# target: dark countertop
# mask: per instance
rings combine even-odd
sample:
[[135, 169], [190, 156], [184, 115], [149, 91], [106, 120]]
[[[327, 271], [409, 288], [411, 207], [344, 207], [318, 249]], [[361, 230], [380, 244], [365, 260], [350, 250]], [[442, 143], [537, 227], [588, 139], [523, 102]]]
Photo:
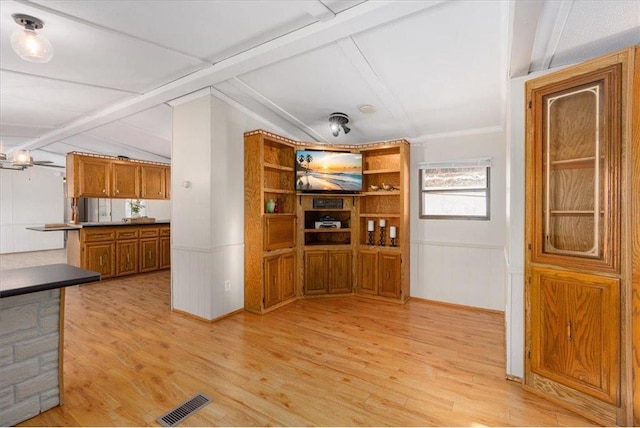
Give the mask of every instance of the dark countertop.
[[26, 229], [30, 230], [46, 232], [55, 231], [61, 231], [76, 230], [82, 228], [78, 225], [79, 226], [66, 225], [68, 226], [50, 227], [26, 227]]
[[100, 273], [80, 268], [66, 264], [51, 264], [47, 265], [20, 268], [0, 271], [0, 298], [42, 291], [91, 282], [98, 281], [101, 277]]
[[102, 227], [125, 226], [138, 226], [157, 225], [161, 225], [170, 224], [170, 220], [156, 220], [153, 222], [125, 222], [121, 221], [107, 222], [80, 222], [78, 226], [85, 227]]

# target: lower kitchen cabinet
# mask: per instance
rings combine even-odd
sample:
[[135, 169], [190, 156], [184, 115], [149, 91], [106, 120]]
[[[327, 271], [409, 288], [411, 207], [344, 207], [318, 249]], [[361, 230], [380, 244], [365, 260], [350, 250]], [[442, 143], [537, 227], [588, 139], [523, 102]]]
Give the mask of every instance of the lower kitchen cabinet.
[[353, 255], [350, 250], [307, 250], [305, 253], [305, 284], [304, 289], [305, 295], [350, 293], [352, 289], [352, 261]]
[[113, 242], [107, 243], [89, 243], [85, 245], [84, 252], [84, 258], [83, 267], [89, 270], [100, 272], [102, 279], [110, 278], [116, 275], [115, 262], [115, 246]]
[[158, 250], [159, 248], [159, 238], [144, 238], [140, 239], [140, 272], [147, 272], [151, 271], [158, 270], [159, 266]]
[[138, 272], [138, 240], [130, 240], [126, 241], [118, 241], [116, 244], [117, 276], [123, 275], [134, 274]]
[[103, 279], [145, 272], [150, 272], [170, 267], [170, 227], [165, 224], [149, 224], [151, 225], [96, 226], [84, 227], [76, 231], [69, 231], [67, 245], [67, 263], [83, 268], [100, 272]]
[[264, 288], [264, 307], [267, 308], [286, 300], [295, 297], [295, 278], [296, 274], [295, 265], [295, 252], [289, 252], [283, 254], [265, 257], [264, 262], [265, 279]]

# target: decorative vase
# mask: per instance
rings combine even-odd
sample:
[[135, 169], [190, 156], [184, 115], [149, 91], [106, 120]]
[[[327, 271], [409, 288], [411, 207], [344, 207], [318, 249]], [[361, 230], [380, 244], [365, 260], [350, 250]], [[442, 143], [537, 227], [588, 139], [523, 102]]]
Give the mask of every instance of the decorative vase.
[[266, 212], [269, 213], [273, 213], [275, 208], [275, 202], [273, 199], [269, 199], [266, 204]]

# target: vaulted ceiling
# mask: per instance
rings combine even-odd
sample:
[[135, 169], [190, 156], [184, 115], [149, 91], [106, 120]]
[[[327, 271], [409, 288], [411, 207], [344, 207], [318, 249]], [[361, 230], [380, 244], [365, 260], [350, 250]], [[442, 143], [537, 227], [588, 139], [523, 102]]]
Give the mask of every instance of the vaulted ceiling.
[[[15, 147], [36, 150], [34, 157], [59, 161], [62, 155], [73, 150], [151, 160], [169, 161], [171, 149], [171, 100], [206, 87], [235, 106], [268, 122], [271, 130], [304, 141], [354, 143], [396, 138], [419, 142], [434, 135], [504, 128], [508, 81], [512, 77], [584, 60], [640, 42], [640, 1], [561, 0], [557, 1], [403, 1], [297, 0], [281, 1], [133, 0], [105, 1], [67, 0], [0, 0], [0, 152], [10, 153]], [[38, 31], [52, 41], [54, 58], [46, 64], [29, 63], [19, 58], [10, 47], [10, 36], [18, 27], [11, 15], [19, 12], [43, 19], [45, 27]], [[336, 110], [350, 115], [351, 134], [332, 137], [327, 117]], [[363, 114], [359, 107], [372, 104], [376, 112]]]

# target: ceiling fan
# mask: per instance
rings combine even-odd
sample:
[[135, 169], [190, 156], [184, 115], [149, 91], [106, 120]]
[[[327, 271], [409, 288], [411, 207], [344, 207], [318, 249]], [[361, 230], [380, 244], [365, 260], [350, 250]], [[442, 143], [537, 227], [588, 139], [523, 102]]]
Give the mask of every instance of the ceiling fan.
[[29, 150], [15, 150], [12, 159], [8, 159], [6, 153], [0, 153], [0, 169], [19, 170], [23, 170], [34, 165], [51, 167], [60, 168], [64, 168], [64, 166], [54, 165], [52, 161], [34, 161], [30, 154]]

